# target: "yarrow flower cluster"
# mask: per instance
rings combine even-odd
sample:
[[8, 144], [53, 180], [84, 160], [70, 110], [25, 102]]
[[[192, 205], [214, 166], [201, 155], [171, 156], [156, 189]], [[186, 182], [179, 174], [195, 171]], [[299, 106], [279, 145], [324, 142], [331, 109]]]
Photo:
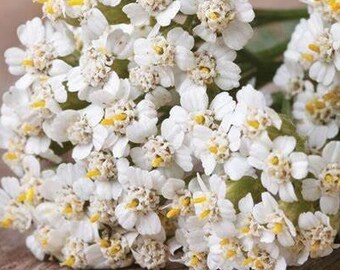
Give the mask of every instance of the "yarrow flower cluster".
[[327, 256], [338, 246], [335, 241], [339, 227], [340, 189], [340, 142], [335, 139], [339, 134], [340, 88], [340, 7], [337, 1], [309, 1], [311, 17], [298, 25], [285, 56], [285, 62], [274, 79], [294, 105], [293, 116], [297, 127], [269, 106], [263, 93], [243, 82], [237, 55], [254, 33], [250, 24], [256, 16], [248, 0], [35, 0], [42, 5], [44, 19], [36, 18], [19, 27], [18, 34], [22, 47], [8, 49], [5, 54], [10, 73], [21, 78], [4, 94], [0, 121], [0, 146], [5, 150], [3, 160], [17, 176], [1, 179], [0, 200], [0, 228], [12, 228], [29, 233], [25, 243], [38, 260], [53, 259], [70, 268], [122, 268], [135, 264], [147, 269], [162, 269], [170, 262], [180, 263], [194, 270], [223, 269], [285, 270], [288, 265], [301, 265], [311, 258]]

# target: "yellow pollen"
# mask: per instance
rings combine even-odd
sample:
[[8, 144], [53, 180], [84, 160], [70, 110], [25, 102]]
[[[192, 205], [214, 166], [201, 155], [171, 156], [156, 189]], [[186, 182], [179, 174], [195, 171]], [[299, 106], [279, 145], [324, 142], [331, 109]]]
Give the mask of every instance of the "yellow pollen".
[[135, 208], [139, 205], [139, 201], [136, 199], [134, 199], [126, 205], [126, 208], [134, 209]]
[[219, 153], [218, 152], [218, 147], [216, 146], [210, 146], [208, 149], [210, 153], [215, 154]]
[[204, 196], [200, 197], [194, 198], [193, 202], [196, 204], [202, 203], [207, 201], [207, 198]]
[[166, 217], [168, 218], [172, 218], [180, 214], [180, 209], [176, 208], [171, 209], [167, 214]]
[[338, 12], [340, 9], [340, 2], [336, 0], [329, 0], [328, 3], [332, 9], [333, 12]]
[[30, 107], [33, 109], [37, 109], [44, 108], [46, 106], [46, 102], [43, 100], [41, 101], [39, 101], [32, 103]]
[[107, 52], [107, 48], [103, 47], [102, 47], [98, 49], [98, 51], [104, 54], [107, 54], [108, 50]]
[[279, 164], [279, 158], [275, 156], [271, 159], [270, 163], [271, 161], [271, 164], [275, 166]]
[[121, 114], [117, 114], [113, 116], [113, 119], [117, 121], [123, 121], [127, 119], [127, 115], [124, 113], [119, 113]]
[[221, 246], [225, 246], [229, 244], [230, 243], [229, 239], [225, 238], [226, 239], [222, 239], [219, 243]]
[[112, 118], [106, 118], [101, 121], [101, 125], [107, 126], [111, 126], [114, 125], [115, 120]]
[[325, 177], [326, 182], [331, 183], [334, 181], [334, 177], [330, 174], [326, 174]]
[[25, 123], [22, 127], [22, 130], [25, 132], [31, 132], [35, 131], [35, 128], [33, 126], [26, 124]]
[[317, 53], [320, 53], [320, 47], [318, 45], [314, 44], [309, 44], [308, 48], [313, 51]]
[[241, 228], [240, 231], [242, 234], [248, 234], [250, 232], [250, 228], [248, 227], [243, 227], [245, 228]]
[[54, 8], [52, 4], [53, 3], [48, 3], [46, 7], [46, 12], [51, 15], [53, 15], [55, 12]]
[[198, 265], [200, 261], [198, 257], [195, 255], [193, 256], [192, 257], [190, 261], [190, 265], [193, 266], [193, 267]]
[[100, 247], [105, 248], [106, 248], [110, 247], [110, 242], [109, 241], [105, 239], [101, 239], [99, 242]]
[[210, 215], [211, 211], [211, 210], [208, 209], [203, 211], [199, 214], [199, 219], [202, 220], [206, 218]]
[[84, 4], [84, 0], [68, 0], [67, 3], [67, 5], [72, 6], [77, 6], [82, 5]]
[[304, 53], [302, 54], [302, 58], [310, 62], [313, 62], [314, 60], [314, 56], [312, 54]]
[[67, 258], [61, 265], [63, 266], [72, 267], [75, 263], [75, 257], [73, 256], [71, 256]]
[[12, 161], [18, 159], [18, 157], [15, 153], [11, 153], [9, 152], [5, 154], [4, 155], [4, 159]]
[[280, 234], [282, 231], [284, 227], [282, 223], [277, 223], [277, 225], [276, 223], [272, 229], [272, 232], [275, 234]]
[[191, 199], [189, 198], [181, 198], [181, 204], [184, 206], [189, 206], [191, 202]]
[[21, 193], [17, 198], [16, 201], [20, 203], [21, 203], [25, 202], [26, 198], [26, 193], [25, 192]]
[[48, 244], [48, 239], [44, 238], [46, 239], [42, 239], [40, 242], [43, 247], [46, 247]]
[[109, 254], [112, 256], [116, 255], [121, 249], [121, 246], [119, 245], [116, 245], [112, 246], [109, 250]]
[[252, 263], [253, 261], [253, 259], [249, 257], [250, 258], [245, 259], [242, 263], [242, 265], [246, 266]]
[[93, 171], [89, 171], [86, 175], [87, 178], [93, 178], [101, 175], [101, 174], [99, 170], [91, 170]]
[[49, 1], [50, 0], [33, 0], [33, 3], [38, 3], [43, 4]]
[[232, 250], [228, 250], [225, 255], [225, 257], [229, 259], [235, 257], [237, 253], [235, 252], [237, 251]]
[[67, 206], [63, 209], [63, 214], [69, 215], [73, 213], [73, 210], [71, 206], [69, 205]]
[[199, 70], [203, 73], [207, 74], [210, 73], [211, 69], [207, 67], [202, 66], [202, 67], [199, 68]]
[[205, 123], [205, 117], [202, 115], [196, 115], [194, 119], [197, 124], [202, 125]]
[[9, 218], [7, 218], [3, 220], [0, 222], [0, 228], [7, 229], [11, 228], [12, 224], [13, 224], [13, 220]]
[[26, 202], [33, 202], [35, 195], [35, 191], [33, 187], [32, 187], [28, 189], [26, 193]]
[[90, 217], [90, 221], [91, 223], [95, 223], [100, 219], [100, 215], [97, 213], [95, 214]]
[[255, 264], [256, 269], [262, 270], [263, 269], [264, 269], [263, 263], [261, 261], [257, 260], [256, 259]]
[[161, 157], [157, 157], [153, 159], [152, 162], [152, 167], [154, 168], [158, 168], [164, 161]]
[[210, 12], [209, 17], [211, 20], [216, 20], [221, 16], [216, 12]]
[[258, 129], [260, 126], [260, 124], [258, 120], [248, 120], [247, 122], [248, 126], [253, 127], [251, 128]]
[[25, 59], [22, 61], [22, 65], [25, 67], [31, 67], [35, 64], [34, 63], [32, 59]]
[[153, 48], [156, 53], [160, 55], [164, 54], [164, 49], [162, 47], [158, 46], [153, 46]]

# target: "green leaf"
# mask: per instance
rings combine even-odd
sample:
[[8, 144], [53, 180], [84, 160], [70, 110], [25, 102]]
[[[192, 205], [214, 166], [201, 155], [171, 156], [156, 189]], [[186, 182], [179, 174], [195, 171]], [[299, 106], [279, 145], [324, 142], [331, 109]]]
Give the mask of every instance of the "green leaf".
[[238, 209], [238, 204], [239, 200], [246, 196], [249, 193], [251, 193], [255, 203], [260, 202], [261, 200], [261, 194], [266, 191], [265, 190], [261, 183], [260, 179], [255, 179], [251, 177], [243, 177], [243, 178], [237, 181], [228, 181], [227, 184], [227, 199], [231, 201], [234, 205], [235, 209]]
[[68, 97], [66, 102], [61, 104], [60, 103], [60, 107], [63, 109], [61, 110], [80, 110], [85, 108], [90, 104], [86, 101], [79, 100], [77, 92], [68, 92]]
[[282, 136], [294, 136], [297, 142], [296, 148], [296, 151], [299, 151], [304, 152], [306, 139], [299, 134], [298, 133], [294, 124], [291, 119], [290, 119], [286, 116], [282, 114], [281, 113], [280, 117], [282, 121], [282, 125], [280, 130], [279, 130], [273, 126], [272, 126], [267, 129], [268, 133], [269, 136], [271, 140], [275, 140], [277, 137]]
[[99, 4], [97, 7], [103, 14], [106, 18], [110, 25], [122, 24], [126, 24], [130, 23], [130, 19], [127, 16], [122, 10], [123, 7], [129, 3], [131, 3], [135, 1], [131, 1], [123, 0], [119, 5], [114, 7], [106, 6], [102, 4]]

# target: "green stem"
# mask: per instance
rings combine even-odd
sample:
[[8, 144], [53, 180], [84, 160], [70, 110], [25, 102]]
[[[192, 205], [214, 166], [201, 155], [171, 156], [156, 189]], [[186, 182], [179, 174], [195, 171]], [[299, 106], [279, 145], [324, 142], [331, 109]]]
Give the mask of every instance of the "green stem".
[[273, 22], [295, 20], [308, 17], [308, 13], [306, 9], [288, 9], [288, 10], [256, 9], [255, 11], [256, 17], [252, 24], [253, 28], [254, 27]]

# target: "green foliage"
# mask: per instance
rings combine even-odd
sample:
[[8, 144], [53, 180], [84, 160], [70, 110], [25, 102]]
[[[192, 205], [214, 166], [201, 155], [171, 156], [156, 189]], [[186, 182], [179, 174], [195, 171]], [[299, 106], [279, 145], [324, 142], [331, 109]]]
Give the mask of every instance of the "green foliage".
[[227, 199], [231, 201], [234, 205], [235, 208], [238, 209], [238, 204], [239, 200], [246, 196], [249, 193], [251, 193], [253, 197], [255, 203], [260, 202], [261, 200], [261, 194], [266, 191], [262, 185], [260, 180], [247, 176], [237, 181], [228, 181], [227, 184]]
[[280, 136], [291, 136], [295, 137], [296, 141], [297, 141], [296, 150], [304, 152], [306, 139], [300, 135], [298, 133], [294, 124], [291, 119], [290, 119], [285, 115], [281, 114], [280, 116], [282, 121], [282, 125], [280, 130], [279, 130], [273, 126], [272, 126], [267, 129], [270, 139], [273, 140]]

